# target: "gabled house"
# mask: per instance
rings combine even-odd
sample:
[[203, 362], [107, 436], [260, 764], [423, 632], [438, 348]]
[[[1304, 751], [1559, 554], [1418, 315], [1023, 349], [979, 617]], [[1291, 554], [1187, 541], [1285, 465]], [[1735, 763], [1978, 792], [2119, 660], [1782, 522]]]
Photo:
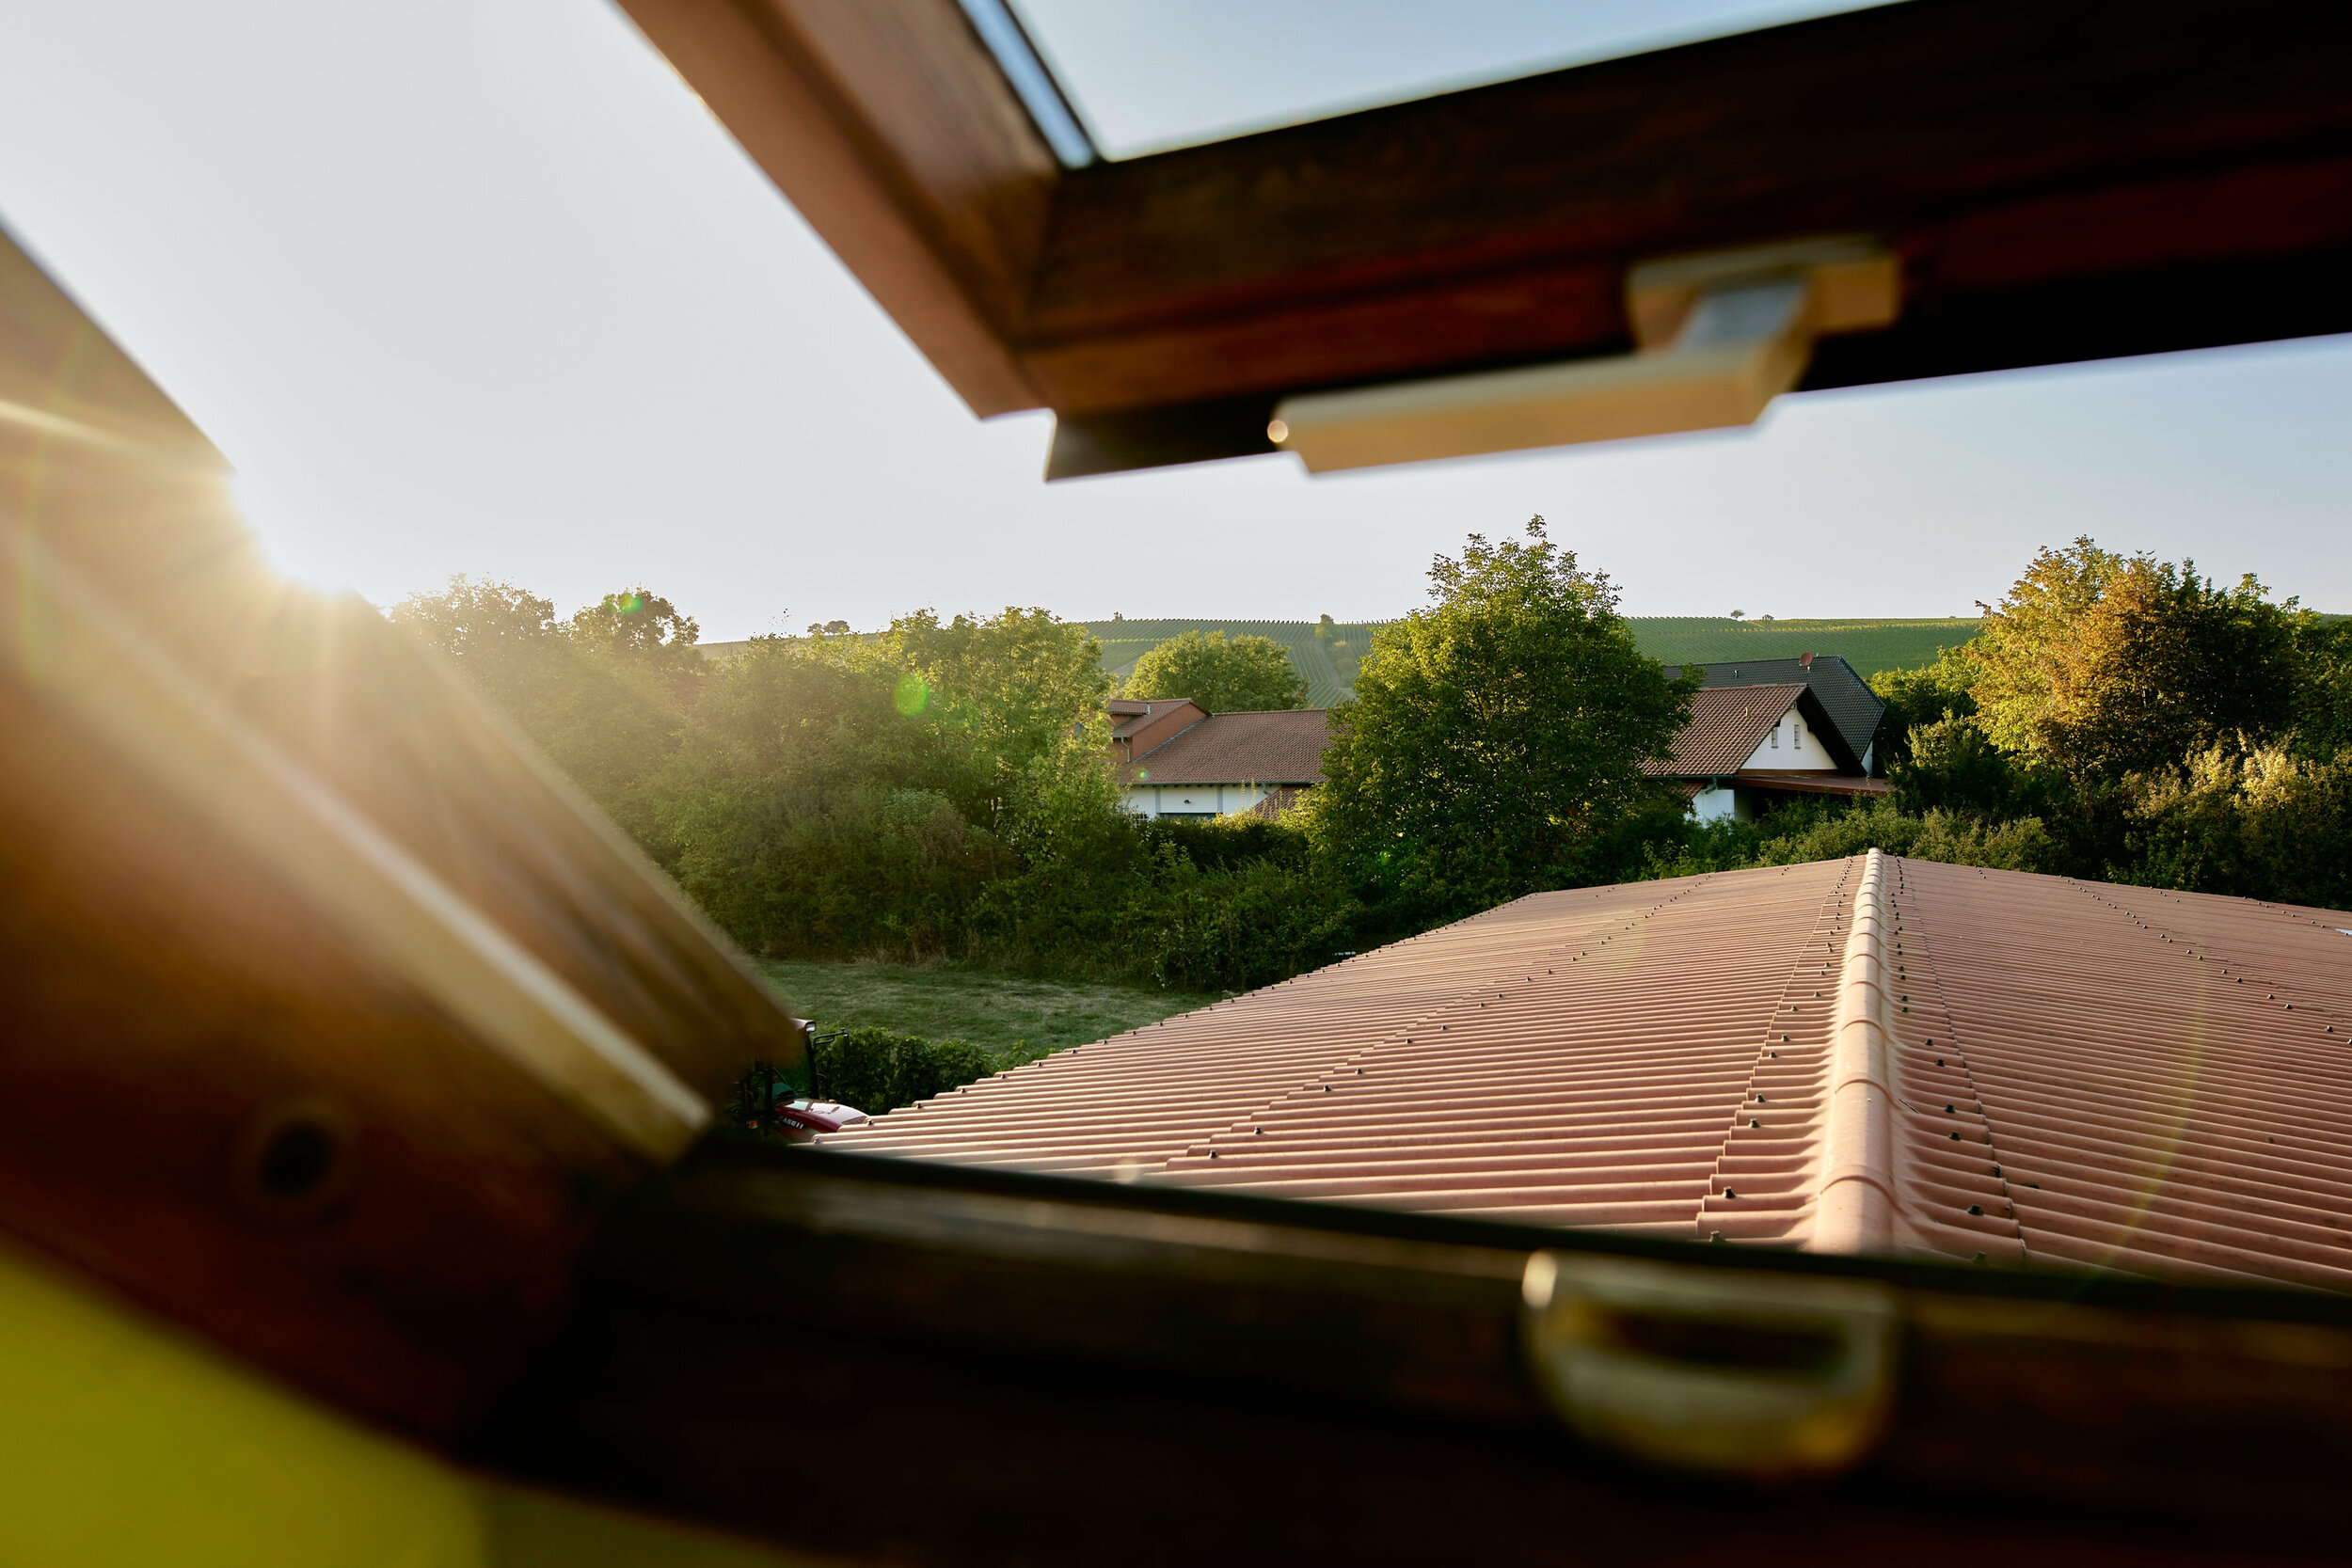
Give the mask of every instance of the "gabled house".
[[1689, 723], [1677, 738], [1671, 762], [1646, 765], [1645, 771], [1682, 784], [1698, 820], [1747, 820], [1778, 799], [1827, 795], [1856, 797], [1888, 793], [1887, 784], [1867, 777], [1861, 760], [1820, 697], [1805, 684], [1791, 682], [1704, 689], [1693, 697]]
[[1147, 817], [1203, 820], [1245, 811], [1274, 815], [1323, 779], [1319, 761], [1328, 737], [1327, 709], [1298, 709], [1210, 714], [1188, 699], [1114, 699], [1107, 705], [1113, 723], [1112, 755], [1120, 765], [1127, 810]]
[[1710, 663], [1666, 668], [1670, 679], [1688, 670], [1698, 672], [1703, 689], [1802, 684], [1813, 693], [1866, 774], [1874, 771], [1874, 739], [1886, 706], [1848, 661], [1840, 656], [1805, 653], [1793, 657]]
[[1104, 705], [1112, 724], [1111, 748], [1114, 762], [1128, 764], [1208, 717], [1206, 710], [1186, 698], [1145, 700], [1112, 698]]

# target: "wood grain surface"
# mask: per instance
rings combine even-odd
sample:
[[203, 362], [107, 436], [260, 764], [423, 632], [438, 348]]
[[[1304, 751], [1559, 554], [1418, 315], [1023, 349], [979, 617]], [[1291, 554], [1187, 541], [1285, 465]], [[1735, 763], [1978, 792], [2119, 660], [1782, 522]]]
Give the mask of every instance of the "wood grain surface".
[[[1636, 55], [1125, 161], [1057, 171], [946, 0], [881, 0], [848, 9], [807, 0], [631, 0], [631, 11], [980, 414], [1042, 404], [1076, 426], [1053, 459], [1057, 475], [1267, 450], [1244, 417], [1283, 393], [1624, 351], [1625, 271], [1644, 259], [1821, 233], [1875, 234], [1903, 259], [1906, 308], [1894, 328], [1826, 344], [1811, 385], [1845, 385], [2342, 330], [2342, 291], [2324, 283], [2352, 258], [2352, 11], [2281, 0], [2217, 8], [2188, 0], [1917, 0]], [[793, 90], [751, 80], [754, 32], [816, 92], [827, 124], [802, 124]], [[699, 48], [688, 12], [749, 19], [733, 51]], [[851, 211], [898, 214], [900, 240], [887, 240]], [[910, 282], [928, 264], [953, 287]]]
[[9, 1003], [0, 1036], [0, 1230], [347, 1408], [414, 1429], [449, 1433], [487, 1404], [561, 1315], [568, 1258], [604, 1205], [691, 1141], [745, 1061], [795, 1055], [801, 1037], [779, 1001], [702, 918], [422, 646], [357, 597], [328, 598], [285, 584], [265, 566], [230, 499], [227, 467], [197, 431], [20, 251], [0, 242], [0, 705], [10, 758], [0, 778], [0, 950], [8, 954]]

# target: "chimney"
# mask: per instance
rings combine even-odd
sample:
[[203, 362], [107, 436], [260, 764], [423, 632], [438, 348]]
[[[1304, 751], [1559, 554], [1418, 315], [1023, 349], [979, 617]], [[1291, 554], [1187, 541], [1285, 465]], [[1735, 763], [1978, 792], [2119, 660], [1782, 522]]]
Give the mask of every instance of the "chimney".
[[1804, 652], [1800, 654], [1798, 660], [1801, 668], [1809, 672], [1813, 664], [1815, 656], [1812, 652]]

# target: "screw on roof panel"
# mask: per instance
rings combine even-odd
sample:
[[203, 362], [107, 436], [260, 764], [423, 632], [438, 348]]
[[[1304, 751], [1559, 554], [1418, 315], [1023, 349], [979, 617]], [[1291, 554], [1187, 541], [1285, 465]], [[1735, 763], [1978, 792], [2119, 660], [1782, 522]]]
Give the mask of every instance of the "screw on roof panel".
[[1983, 1212], [1981, 1205], [1971, 1204], [1966, 1212], [1973, 1216], [1981, 1216]]

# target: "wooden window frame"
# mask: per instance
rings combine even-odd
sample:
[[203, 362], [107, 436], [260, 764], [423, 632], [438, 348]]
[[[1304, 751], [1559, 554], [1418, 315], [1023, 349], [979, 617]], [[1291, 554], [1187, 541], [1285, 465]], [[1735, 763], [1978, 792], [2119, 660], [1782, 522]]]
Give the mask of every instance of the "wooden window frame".
[[2352, 330], [2352, 294], [2339, 287], [2352, 235], [2352, 10], [2267, 0], [2223, 8], [2180, 0], [1917, 0], [1669, 49], [1129, 160], [1063, 168], [954, 0], [623, 0], [624, 7], [978, 416], [1049, 406], [1059, 420], [1049, 478], [1269, 451], [1264, 423], [1283, 394], [1626, 352], [1625, 275], [1642, 259], [1820, 233], [1871, 233], [1901, 259], [1905, 305], [1891, 328], [1823, 341], [1802, 386], [1844, 387]]

